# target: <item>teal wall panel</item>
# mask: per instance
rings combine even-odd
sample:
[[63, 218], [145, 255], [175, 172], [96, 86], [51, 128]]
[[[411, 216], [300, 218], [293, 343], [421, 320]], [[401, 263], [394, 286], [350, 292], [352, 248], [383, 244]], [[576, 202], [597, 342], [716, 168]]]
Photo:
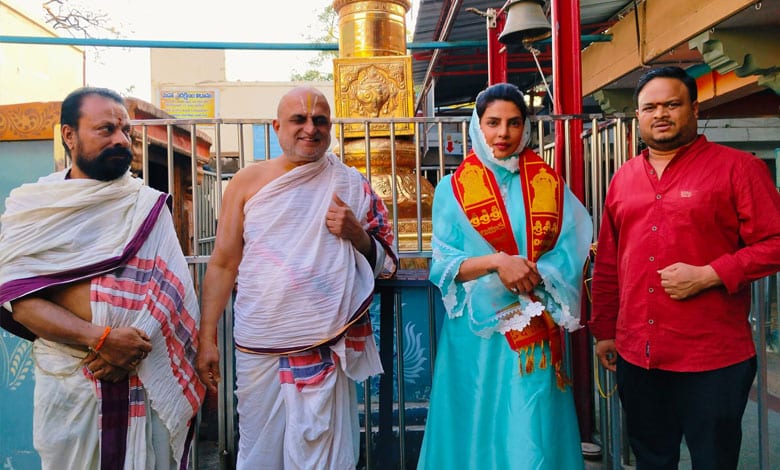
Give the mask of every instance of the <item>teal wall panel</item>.
[[[0, 330], [0, 437], [0, 468], [29, 470], [40, 468], [40, 460], [34, 449], [32, 440], [34, 369], [31, 353], [31, 343]], [[53, 141], [21, 141], [17, 142], [0, 142], [0, 164], [3, 168], [0, 172], [0, 212], [5, 212], [5, 201], [12, 189], [24, 183], [32, 182], [54, 171], [53, 150]]]
[[39, 177], [44, 176], [54, 171], [53, 146], [53, 141], [49, 140], [41, 141], [24, 141], [0, 142], [0, 188], [0, 213], [5, 212], [5, 200], [12, 189], [25, 183], [36, 181]]
[[32, 434], [33, 412], [34, 367], [31, 355], [31, 343], [0, 330], [0, 437], [0, 465], [4, 469], [40, 469], [40, 460], [33, 447]]

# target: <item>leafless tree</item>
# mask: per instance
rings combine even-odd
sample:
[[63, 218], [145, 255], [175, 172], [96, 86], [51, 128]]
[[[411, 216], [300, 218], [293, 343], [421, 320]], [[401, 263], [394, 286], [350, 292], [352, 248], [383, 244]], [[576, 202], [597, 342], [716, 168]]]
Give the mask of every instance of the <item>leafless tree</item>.
[[[129, 36], [134, 33], [110, 15], [98, 9], [86, 6], [78, 0], [45, 0], [40, 4], [45, 12], [45, 22], [53, 28], [73, 37], [94, 38], [104, 38], [115, 39]], [[91, 61], [99, 63], [105, 63], [103, 54], [107, 49], [106, 47], [90, 46], [83, 47]], [[135, 86], [130, 86], [121, 93], [127, 95], [132, 95]]]
[[63, 0], [47, 0], [41, 5], [46, 13], [46, 23], [56, 30], [64, 30], [73, 36], [94, 37], [97, 35], [107, 33], [114, 37], [122, 36], [119, 32], [112, 24], [112, 18], [107, 14], [101, 11], [94, 11], [84, 8], [76, 3]]

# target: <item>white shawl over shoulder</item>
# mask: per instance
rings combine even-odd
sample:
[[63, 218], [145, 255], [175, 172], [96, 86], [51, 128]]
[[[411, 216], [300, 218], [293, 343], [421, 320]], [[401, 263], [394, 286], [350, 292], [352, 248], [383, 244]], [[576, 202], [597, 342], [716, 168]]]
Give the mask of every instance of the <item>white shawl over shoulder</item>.
[[315, 344], [339, 331], [373, 293], [374, 273], [366, 258], [355, 250], [349, 241], [336, 237], [327, 230], [325, 219], [333, 194], [338, 194], [363, 224], [370, 209], [371, 200], [364, 190], [364, 180], [358, 171], [341, 163], [335, 155], [328, 154], [318, 161], [295, 168], [264, 187], [247, 202], [244, 209], [244, 250], [238, 276], [238, 290], [235, 307], [235, 339], [238, 344], [249, 347], [270, 348], [285, 348]]

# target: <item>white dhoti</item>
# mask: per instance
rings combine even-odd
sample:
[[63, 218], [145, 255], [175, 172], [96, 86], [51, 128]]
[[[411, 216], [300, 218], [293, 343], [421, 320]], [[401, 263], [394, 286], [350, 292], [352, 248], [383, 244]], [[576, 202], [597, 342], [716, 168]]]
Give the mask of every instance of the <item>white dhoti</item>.
[[[36, 359], [34, 399], [33, 434], [33, 443], [40, 456], [43, 470], [97, 470], [101, 468], [101, 433], [98, 424], [100, 417], [100, 404], [94, 382], [86, 375], [83, 363], [84, 352], [61, 344], [38, 339], [33, 343], [33, 353]], [[169, 443], [170, 435], [154, 409], [150, 407], [147, 394], [143, 392], [139, 398], [150, 416], [129, 418], [136, 423], [130, 426], [129, 432], [135, 434], [135, 438], [128, 439], [128, 445], [125, 468], [150, 469], [172, 469], [178, 467]]]
[[355, 469], [359, 454], [359, 428], [355, 382], [348, 378], [338, 366], [319, 383], [305, 386], [299, 391], [295, 384], [280, 383], [279, 356], [253, 355], [236, 350], [237, 388], [240, 437], [237, 470], [274, 469]]

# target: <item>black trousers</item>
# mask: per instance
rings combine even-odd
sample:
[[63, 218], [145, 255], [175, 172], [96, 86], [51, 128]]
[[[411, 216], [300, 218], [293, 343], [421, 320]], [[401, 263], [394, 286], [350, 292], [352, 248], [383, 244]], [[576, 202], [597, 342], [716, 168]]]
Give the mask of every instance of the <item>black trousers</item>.
[[665, 470], [678, 468], [681, 440], [684, 435], [691, 455], [693, 470], [727, 469], [732, 470], [737, 468], [742, 437], [741, 424], [750, 389], [756, 373], [756, 356], [750, 359], [724, 368], [703, 372], [675, 372], [637, 367], [618, 357], [616, 379], [627, 426], [627, 432], [632, 449], [636, 457], [637, 470]]

